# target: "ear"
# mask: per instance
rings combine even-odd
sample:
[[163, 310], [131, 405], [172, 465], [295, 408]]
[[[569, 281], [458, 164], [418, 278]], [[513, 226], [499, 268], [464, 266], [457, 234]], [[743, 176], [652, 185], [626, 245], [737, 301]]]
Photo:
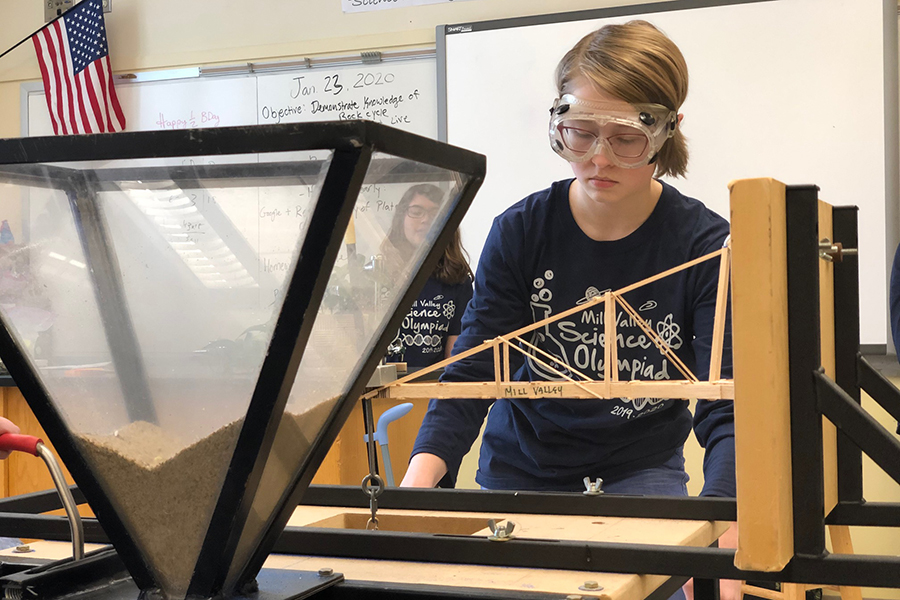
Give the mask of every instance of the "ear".
[[679, 113], [677, 116], [677, 123], [680, 125], [684, 117], [684, 115], [683, 113]]

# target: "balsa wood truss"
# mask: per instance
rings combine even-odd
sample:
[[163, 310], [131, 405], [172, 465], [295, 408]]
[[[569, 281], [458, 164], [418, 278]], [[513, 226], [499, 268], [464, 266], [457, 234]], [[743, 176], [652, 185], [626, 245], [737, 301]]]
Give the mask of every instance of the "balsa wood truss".
[[[427, 398], [567, 398], [602, 399], [654, 397], [665, 398], [734, 399], [734, 381], [720, 378], [727, 305], [731, 254], [729, 244], [721, 249], [630, 285], [592, 298], [585, 303], [504, 335], [498, 336], [466, 351], [410, 374], [369, 393], [368, 397], [400, 399]], [[667, 344], [623, 297], [628, 292], [712, 259], [720, 259], [715, 316], [708, 381], [700, 381]], [[617, 340], [616, 308], [620, 306], [683, 376], [682, 380], [653, 381], [639, 380], [620, 381], [618, 372], [617, 343], [604, 343], [603, 380], [596, 380], [525, 340], [524, 335], [564, 318], [595, 307], [604, 304], [604, 340]], [[424, 376], [455, 362], [485, 351], [493, 351], [494, 381], [474, 382], [415, 382]], [[558, 381], [512, 381], [510, 369], [510, 353], [512, 349], [560, 377]]]

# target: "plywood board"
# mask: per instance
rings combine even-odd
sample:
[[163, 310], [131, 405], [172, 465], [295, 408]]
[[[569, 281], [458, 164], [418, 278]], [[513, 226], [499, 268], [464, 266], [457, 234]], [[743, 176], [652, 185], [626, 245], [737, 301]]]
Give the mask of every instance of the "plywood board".
[[732, 330], [735, 394], [735, 438], [739, 540], [735, 565], [746, 570], [780, 571], [793, 556], [793, 549], [787, 300], [785, 185], [772, 179], [749, 179], [731, 182], [732, 264]]
[[[266, 566], [304, 570], [317, 570], [324, 566], [344, 574], [346, 579], [407, 584], [430, 584], [484, 589], [554, 593], [621, 600], [642, 600], [665, 581], [665, 577], [655, 576], [466, 565], [453, 565], [374, 560], [345, 559], [332, 557], [302, 557], [272, 556]], [[504, 515], [491, 513], [379, 510], [379, 516], [402, 515], [430, 518], [446, 517], [483, 520], [485, 528], [472, 535], [488, 535], [487, 519], [492, 518], [500, 522], [507, 516], [517, 524], [513, 535], [526, 539], [553, 539], [576, 541], [663, 544], [690, 546], [707, 546], [727, 529], [728, 524], [694, 521], [524, 514]], [[288, 524], [293, 526], [310, 525], [347, 513], [369, 515], [365, 509], [299, 506]], [[597, 581], [603, 589], [595, 593], [578, 589], [586, 581]]]
[[[271, 555], [263, 566], [267, 568], [313, 571], [326, 567], [343, 574], [346, 580], [527, 592], [541, 592], [616, 600], [642, 600], [666, 580], [664, 576], [601, 573], [593, 572], [392, 561], [368, 559], [349, 559], [315, 556]], [[727, 528], [727, 523], [572, 516], [524, 515], [513, 516], [518, 526], [514, 533], [524, 538], [544, 538], [552, 535], [555, 539], [675, 544], [689, 546], [707, 546]], [[344, 514], [367, 515], [367, 510], [336, 507], [299, 506], [288, 524], [294, 526], [312, 524]], [[409, 517], [482, 519], [486, 527], [474, 535], [488, 535], [486, 520], [492, 517], [500, 519], [504, 516], [485, 513], [382, 510], [379, 515], [402, 515]], [[35, 542], [32, 546], [35, 552], [26, 556], [56, 559], [71, 555], [71, 546], [63, 542]], [[578, 588], [588, 581], [596, 581], [603, 589], [588, 593]], [[0, 556], [16, 556], [10, 550], [0, 551]]]

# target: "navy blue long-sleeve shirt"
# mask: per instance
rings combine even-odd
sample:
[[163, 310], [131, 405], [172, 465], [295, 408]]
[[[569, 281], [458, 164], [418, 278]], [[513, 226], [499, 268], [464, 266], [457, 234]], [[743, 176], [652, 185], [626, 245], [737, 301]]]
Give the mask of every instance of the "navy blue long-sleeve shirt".
[[[593, 241], [577, 226], [568, 203], [569, 179], [523, 199], [495, 219], [478, 266], [474, 296], [463, 318], [463, 330], [454, 348], [455, 354], [573, 307], [607, 290], [616, 290], [721, 248], [729, 230], [726, 220], [664, 182], [662, 195], [650, 217], [631, 235], [616, 241]], [[686, 400], [650, 398], [607, 400], [561, 399], [432, 400], [412, 453], [428, 452], [443, 458], [453, 473], [471, 446], [493, 401], [483, 438], [476, 481], [487, 489], [580, 490], [585, 476], [609, 481], [666, 462], [686, 439], [693, 423]], [[701, 381], [708, 377], [719, 261], [711, 260], [625, 294], [627, 300]], [[533, 331], [526, 340], [583, 373], [602, 380], [604, 349], [602, 304]], [[734, 496], [733, 402], [699, 400], [693, 422], [696, 437], [706, 449], [704, 495]], [[684, 379], [625, 312], [618, 310], [618, 364], [620, 380]], [[492, 381], [494, 360], [488, 351], [448, 365], [443, 381]], [[561, 379], [538, 363], [512, 352], [514, 380], [529, 381]], [[731, 377], [730, 332], [725, 337], [722, 377]]]

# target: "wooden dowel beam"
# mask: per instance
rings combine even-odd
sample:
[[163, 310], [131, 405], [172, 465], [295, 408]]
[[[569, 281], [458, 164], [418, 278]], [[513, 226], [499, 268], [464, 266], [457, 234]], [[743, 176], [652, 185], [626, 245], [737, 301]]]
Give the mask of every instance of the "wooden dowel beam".
[[730, 248], [726, 248], [726, 252], [723, 252], [721, 256], [716, 299], [716, 303], [709, 370], [708, 380], [716, 380], [720, 378], [723, 355], [725, 324], [727, 313], [728, 290], [730, 279]]
[[732, 400], [734, 395], [734, 383], [728, 380], [695, 383], [683, 380], [641, 381], [631, 381], [609, 382], [609, 392], [607, 392], [607, 383], [602, 381], [581, 382], [567, 381], [504, 382], [500, 386], [495, 382], [434, 382], [408, 383], [385, 388], [383, 397], [394, 399], [436, 398], [451, 399], [522, 398], [552, 398], [605, 399], [654, 397], [659, 398], [697, 398], [711, 400]]

